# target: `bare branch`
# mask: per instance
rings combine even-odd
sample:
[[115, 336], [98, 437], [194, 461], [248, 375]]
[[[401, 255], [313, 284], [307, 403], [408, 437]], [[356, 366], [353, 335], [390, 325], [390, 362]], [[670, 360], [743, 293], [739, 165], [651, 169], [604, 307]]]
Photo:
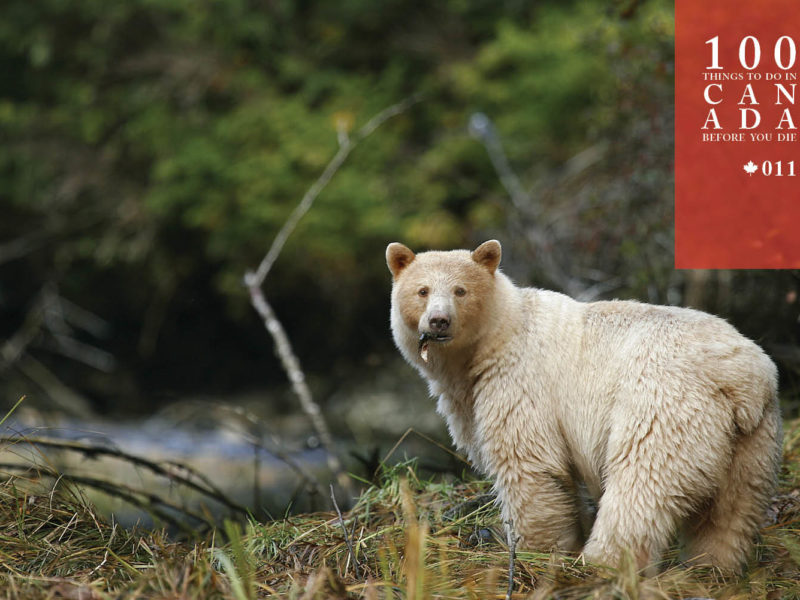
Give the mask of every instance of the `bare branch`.
[[310, 419], [313, 427], [320, 439], [321, 445], [325, 448], [329, 467], [337, 476], [341, 485], [345, 488], [349, 488], [349, 483], [337, 454], [333, 450], [333, 439], [326, 422], [317, 403], [314, 401], [298, 359], [293, 350], [287, 334], [264, 295], [260, 287], [249, 287], [251, 302], [263, 320], [266, 328], [274, 339], [276, 352], [304, 411]]
[[356, 146], [389, 119], [400, 114], [420, 100], [420, 95], [414, 95], [381, 111], [360, 128], [353, 137], [339, 136], [340, 147], [321, 175], [307, 191], [301, 201], [291, 214], [276, 236], [269, 250], [255, 272], [250, 272], [245, 275], [245, 284], [249, 287], [261, 286], [278, 257], [289, 237], [296, 227], [301, 218], [307, 213], [318, 196], [330, 181]]
[[53, 333], [52, 342], [48, 342], [44, 345], [65, 357], [84, 364], [102, 372], [110, 373], [114, 370], [116, 363], [114, 356], [108, 352], [91, 345], [79, 341], [70, 336], [57, 333]]
[[471, 115], [469, 122], [469, 131], [472, 136], [480, 140], [484, 145], [501, 183], [509, 195], [513, 204], [520, 212], [527, 213], [534, 212], [537, 217], [540, 210], [533, 202], [529, 194], [525, 192], [516, 174], [510, 166], [500, 140], [489, 117], [483, 113], [479, 112]]
[[[564, 215], [554, 215], [548, 220], [544, 207], [525, 190], [510, 164], [504, 151], [502, 141], [490, 118], [483, 113], [477, 112], [469, 118], [469, 133], [484, 145], [490, 160], [501, 183], [508, 195], [517, 218], [513, 222], [535, 254], [538, 266], [553, 285], [570, 295], [584, 301], [594, 300], [604, 293], [618, 286], [620, 279], [604, 277], [604, 282], [592, 282], [577, 274], [569, 272], [570, 257], [563, 251], [561, 241], [554, 238], [552, 224]], [[572, 175], [576, 175], [602, 158], [607, 148], [600, 143], [570, 158], [564, 169]], [[569, 211], [574, 213], [575, 207], [570, 207]]]
[[39, 386], [59, 409], [80, 417], [87, 417], [92, 414], [90, 403], [87, 398], [65, 384], [49, 369], [29, 353], [25, 353], [17, 361], [15, 365], [19, 372]]
[[77, 327], [87, 332], [96, 338], [104, 338], [108, 337], [111, 331], [111, 326], [106, 320], [91, 312], [73, 303], [63, 296], [59, 296], [58, 301], [65, 319]]
[[43, 321], [43, 313], [40, 299], [37, 300], [28, 312], [22, 325], [12, 336], [7, 339], [0, 349], [0, 374], [13, 366], [24, 354], [31, 343], [35, 340], [41, 329]]
[[98, 337], [108, 334], [108, 325], [104, 320], [59, 296], [54, 282], [46, 282], [34, 299], [22, 325], [0, 348], [0, 374], [14, 367], [34, 381], [44, 389], [54, 402], [65, 404], [68, 410], [81, 414], [87, 413], [89, 404], [82, 396], [64, 384], [52, 373], [28, 353], [29, 347], [36, 343], [70, 358], [102, 371], [111, 372], [116, 364], [113, 355], [99, 348], [73, 338], [73, 325]]
[[327, 453], [329, 466], [336, 475], [339, 483], [345, 490], [350, 490], [351, 486], [337, 453], [333, 451], [333, 439], [318, 405], [314, 401], [298, 359], [284, 329], [262, 291], [261, 287], [289, 237], [301, 220], [356, 146], [389, 119], [405, 111], [419, 100], [419, 96], [415, 95], [385, 109], [373, 117], [351, 137], [338, 133], [339, 149], [316, 181], [312, 184], [279, 231], [267, 253], [255, 271], [245, 273], [244, 281], [250, 295], [251, 303], [262, 319], [266, 328], [275, 341], [275, 350], [299, 400], [303, 411], [307, 414]]

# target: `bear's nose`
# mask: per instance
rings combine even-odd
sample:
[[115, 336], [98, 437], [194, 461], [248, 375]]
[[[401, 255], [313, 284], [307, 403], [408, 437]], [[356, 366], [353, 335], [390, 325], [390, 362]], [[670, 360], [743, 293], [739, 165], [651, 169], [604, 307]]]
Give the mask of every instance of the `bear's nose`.
[[432, 331], [437, 333], [441, 333], [445, 332], [448, 328], [450, 324], [450, 319], [445, 313], [441, 312], [433, 312], [429, 318], [429, 326]]

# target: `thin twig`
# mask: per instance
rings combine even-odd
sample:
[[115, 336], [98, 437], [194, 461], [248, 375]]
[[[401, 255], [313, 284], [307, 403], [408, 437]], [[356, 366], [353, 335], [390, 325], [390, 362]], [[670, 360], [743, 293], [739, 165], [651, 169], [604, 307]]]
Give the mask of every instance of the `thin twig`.
[[[244, 513], [249, 511], [247, 508], [234, 502], [226, 496], [222, 489], [213, 483], [208, 476], [189, 465], [175, 461], [164, 461], [164, 465], [186, 472], [190, 476], [200, 480], [207, 488], [201, 492], [224, 504], [235, 511]], [[171, 474], [168, 476], [182, 483], [186, 480], [192, 481], [188, 477], [185, 479], [179, 475]], [[197, 487], [193, 487], [194, 490], [200, 491]]]
[[89, 401], [86, 397], [67, 385], [52, 371], [30, 353], [26, 352], [21, 355], [17, 361], [15, 367], [19, 372], [44, 391], [54, 405], [67, 413], [77, 417], [87, 419], [92, 415]]
[[[156, 474], [181, 484], [221, 503], [231, 509], [245, 515], [249, 514], [248, 510], [230, 499], [208, 481], [203, 482], [209, 487], [202, 486], [181, 474], [167, 470], [159, 464], [132, 454], [117, 449], [87, 444], [80, 442], [34, 437], [0, 436], [0, 445], [25, 443], [42, 447], [79, 452], [90, 458], [105, 456], [116, 458], [147, 469]], [[168, 464], [179, 467], [193, 475], [198, 475], [191, 467], [174, 463]]]
[[520, 213], [532, 213], [538, 217], [542, 209], [532, 201], [531, 196], [524, 190], [519, 179], [509, 163], [501, 142], [489, 117], [483, 113], [478, 112], [471, 115], [469, 122], [469, 130], [471, 135], [481, 141], [484, 145], [501, 183], [507, 192], [513, 204]]
[[513, 520], [509, 520], [504, 523], [505, 526], [507, 542], [509, 550], [508, 584], [506, 596], [506, 600], [511, 600], [514, 586], [514, 576], [516, 553], [516, 546], [519, 539], [516, 535], [513, 524]]
[[361, 578], [359, 566], [357, 559], [356, 559], [352, 542], [351, 537], [347, 529], [341, 512], [338, 506], [335, 496], [333, 485], [330, 484], [331, 499], [338, 516], [339, 522], [342, 528], [349, 555], [354, 567], [355, 574], [357, 579]]
[[97, 317], [60, 297], [53, 281], [44, 284], [33, 301], [21, 327], [0, 346], [0, 374], [14, 368], [41, 387], [55, 404], [78, 416], [85, 416], [89, 414], [88, 400], [65, 384], [30, 353], [28, 348], [36, 344], [93, 367], [107, 372], [113, 369], [115, 359], [110, 353], [74, 338], [73, 328], [67, 321], [91, 333], [102, 333], [107, 324]]
[[553, 255], [552, 246], [549, 233], [541, 225], [542, 208], [523, 188], [518, 177], [511, 167], [505, 154], [501, 140], [490, 118], [481, 112], [472, 114], [469, 121], [469, 133], [483, 144], [501, 183], [511, 199], [511, 203], [521, 222], [526, 225], [526, 237], [536, 250], [540, 268], [544, 270], [549, 278], [563, 290], [572, 294], [571, 281]]
[[0, 374], [14, 365], [26, 351], [28, 347], [36, 338], [40, 333], [43, 321], [43, 311], [41, 295], [34, 302], [32, 306], [26, 315], [22, 326], [0, 346]]
[[[114, 368], [116, 362], [113, 355], [95, 346], [79, 341], [74, 337], [75, 326], [90, 333], [101, 330], [104, 323], [101, 319], [71, 303], [67, 303], [59, 294], [57, 284], [50, 280], [42, 288], [42, 301], [44, 325], [50, 335], [47, 339], [49, 349], [59, 353], [66, 357], [105, 372], [111, 372]], [[89, 324], [89, 329], [83, 329], [85, 324]]]
[[471, 467], [471, 463], [463, 456], [425, 434], [418, 431], [411, 427], [409, 427], [385, 456], [381, 460], [376, 470], [372, 474], [372, 478], [376, 477], [380, 469], [386, 466], [388, 460], [400, 446], [410, 434], [414, 434], [450, 455], [457, 460]]
[[261, 506], [260, 473], [260, 462], [259, 451], [260, 449], [258, 445], [252, 444], [253, 452], [253, 512], [260, 511]]
[[303, 485], [312, 489], [322, 496], [324, 496], [325, 490], [318, 478], [303, 465], [284, 451], [280, 449], [279, 444], [274, 439], [272, 445], [268, 446], [254, 439], [250, 442], [255, 444], [260, 448], [271, 454], [283, 462], [293, 470], [303, 481]]
[[510, 198], [512, 207], [518, 218], [514, 222], [536, 254], [538, 266], [553, 284], [570, 295], [586, 301], [593, 300], [605, 291], [604, 286], [589, 286], [583, 279], [570, 275], [566, 267], [569, 263], [567, 257], [559, 251], [557, 242], [543, 220], [544, 210], [542, 204], [534, 199], [523, 187], [519, 178], [512, 168], [504, 151], [502, 141], [490, 118], [486, 114], [478, 112], [471, 115], [468, 126], [470, 134], [484, 145], [490, 160], [501, 183]]
[[339, 149], [316, 181], [312, 184], [279, 231], [267, 253], [255, 271], [248, 271], [243, 279], [250, 295], [251, 303], [262, 319], [266, 328], [274, 340], [276, 352], [305, 413], [309, 416], [313, 427], [327, 453], [329, 466], [336, 475], [339, 483], [344, 489], [350, 489], [351, 485], [340, 460], [333, 448], [333, 438], [318, 405], [314, 401], [298, 359], [293, 349], [288, 336], [262, 291], [261, 287], [289, 237], [301, 220], [356, 146], [387, 120], [405, 111], [419, 100], [419, 96], [415, 95], [385, 109], [373, 117], [351, 137], [339, 134]]
[[248, 411], [239, 408], [233, 409], [229, 407], [220, 407], [221, 411], [228, 412], [252, 425], [252, 430], [258, 433], [238, 432], [246, 442], [272, 455], [282, 461], [289, 467], [301, 478], [303, 487], [308, 486], [322, 496], [326, 495], [324, 487], [317, 477], [307, 468], [282, 449], [280, 442], [275, 435], [270, 434], [271, 445], [267, 445], [264, 440], [268, 437], [264, 434], [264, 426], [258, 418]]

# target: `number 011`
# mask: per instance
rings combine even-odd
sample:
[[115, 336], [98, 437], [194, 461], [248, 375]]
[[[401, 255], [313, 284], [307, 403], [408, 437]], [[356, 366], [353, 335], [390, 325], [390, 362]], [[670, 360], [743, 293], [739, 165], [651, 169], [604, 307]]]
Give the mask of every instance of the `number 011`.
[[[781, 160], [774, 163], [771, 161], [764, 161], [761, 166], [761, 171], [764, 176], [783, 176], [783, 163]], [[795, 176], [795, 165], [794, 161], [789, 161], [785, 164], [788, 168], [788, 172], [785, 176]]]

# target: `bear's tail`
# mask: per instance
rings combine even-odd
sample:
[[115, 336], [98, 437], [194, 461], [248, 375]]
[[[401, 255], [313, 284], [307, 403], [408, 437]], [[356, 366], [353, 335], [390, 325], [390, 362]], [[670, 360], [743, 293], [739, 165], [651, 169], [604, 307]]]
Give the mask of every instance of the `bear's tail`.
[[719, 362], [717, 373], [720, 391], [733, 405], [734, 421], [739, 431], [745, 434], [752, 434], [763, 420], [765, 412], [777, 403], [777, 368], [771, 359], [755, 344], [751, 343], [745, 346], [740, 346], [734, 354]]

